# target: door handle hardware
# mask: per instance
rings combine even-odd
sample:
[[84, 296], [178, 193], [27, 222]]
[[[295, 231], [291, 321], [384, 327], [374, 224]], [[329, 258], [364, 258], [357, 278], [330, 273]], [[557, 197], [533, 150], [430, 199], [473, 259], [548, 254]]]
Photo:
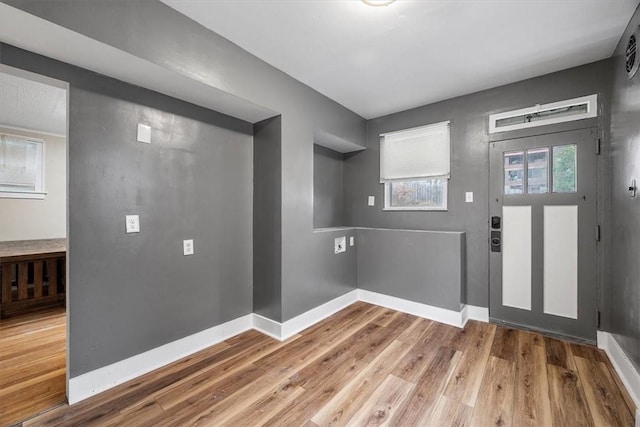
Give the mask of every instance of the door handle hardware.
[[495, 231], [494, 229], [491, 233], [490, 244], [491, 242], [491, 252], [501, 252], [501, 231]]

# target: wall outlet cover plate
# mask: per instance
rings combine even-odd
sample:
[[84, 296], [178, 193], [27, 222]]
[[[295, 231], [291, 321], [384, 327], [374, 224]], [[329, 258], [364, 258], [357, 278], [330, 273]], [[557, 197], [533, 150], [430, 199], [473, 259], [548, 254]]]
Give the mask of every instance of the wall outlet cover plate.
[[472, 203], [473, 201], [473, 192], [466, 192], [465, 195], [465, 201], [468, 203]]
[[187, 240], [183, 240], [183, 255], [185, 255], [185, 256], [194, 254], [194, 246], [193, 239], [189, 239]]
[[139, 215], [126, 215], [125, 219], [126, 221], [126, 233], [139, 233], [140, 231]]
[[138, 122], [137, 131], [137, 140], [138, 142], [147, 143], [151, 143], [151, 126], [139, 123]]
[[368, 206], [374, 206], [375, 204], [375, 197], [373, 196], [368, 196]]

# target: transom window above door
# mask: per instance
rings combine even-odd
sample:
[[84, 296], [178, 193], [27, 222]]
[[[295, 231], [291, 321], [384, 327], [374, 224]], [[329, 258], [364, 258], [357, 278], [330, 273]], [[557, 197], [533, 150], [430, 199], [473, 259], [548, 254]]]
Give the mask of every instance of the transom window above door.
[[577, 167], [576, 154], [577, 146], [572, 144], [549, 147], [535, 148], [531, 149], [505, 152], [503, 156], [504, 195], [542, 194], [553, 193], [571, 193], [576, 192], [576, 171]]

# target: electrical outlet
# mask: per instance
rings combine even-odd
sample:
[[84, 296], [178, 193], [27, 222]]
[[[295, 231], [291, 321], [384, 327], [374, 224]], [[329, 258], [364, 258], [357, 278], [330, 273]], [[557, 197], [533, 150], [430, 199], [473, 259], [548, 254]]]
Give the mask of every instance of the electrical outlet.
[[368, 206], [374, 206], [375, 204], [375, 196], [368, 196]]
[[353, 247], [355, 244], [355, 238], [354, 236], [350, 236], [349, 239], [349, 246]]
[[346, 237], [342, 236], [344, 237], [339, 237], [334, 239], [334, 253], [337, 254], [341, 253], [346, 251]]
[[126, 215], [126, 233], [140, 233], [139, 215]]
[[183, 240], [183, 255], [185, 255], [185, 256], [194, 254], [194, 244], [193, 239], [188, 239], [190, 240]]
[[145, 125], [140, 123], [138, 123], [137, 130], [137, 140], [138, 142], [147, 143], [151, 143], [151, 128], [149, 125]]

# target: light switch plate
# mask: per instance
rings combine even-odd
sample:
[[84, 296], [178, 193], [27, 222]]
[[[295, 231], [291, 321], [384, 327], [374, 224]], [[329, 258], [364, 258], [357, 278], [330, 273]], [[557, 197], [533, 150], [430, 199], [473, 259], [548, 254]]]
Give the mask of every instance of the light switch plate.
[[368, 196], [368, 206], [374, 206], [375, 204], [375, 196]]
[[355, 244], [355, 240], [354, 236], [350, 236], [349, 239], [349, 244], [350, 246], [354, 246]]
[[137, 132], [137, 140], [138, 142], [147, 143], [151, 143], [151, 128], [149, 125], [145, 125], [140, 123], [138, 123]]
[[468, 203], [472, 203], [473, 201], [473, 192], [466, 192], [465, 195], [465, 201]]
[[346, 237], [342, 236], [334, 239], [334, 253], [336, 254], [341, 253], [346, 251]]
[[126, 218], [126, 233], [139, 233], [140, 231], [139, 215], [126, 215], [125, 220]]
[[183, 255], [190, 255], [194, 254], [194, 246], [193, 239], [189, 239], [187, 240], [183, 240]]

